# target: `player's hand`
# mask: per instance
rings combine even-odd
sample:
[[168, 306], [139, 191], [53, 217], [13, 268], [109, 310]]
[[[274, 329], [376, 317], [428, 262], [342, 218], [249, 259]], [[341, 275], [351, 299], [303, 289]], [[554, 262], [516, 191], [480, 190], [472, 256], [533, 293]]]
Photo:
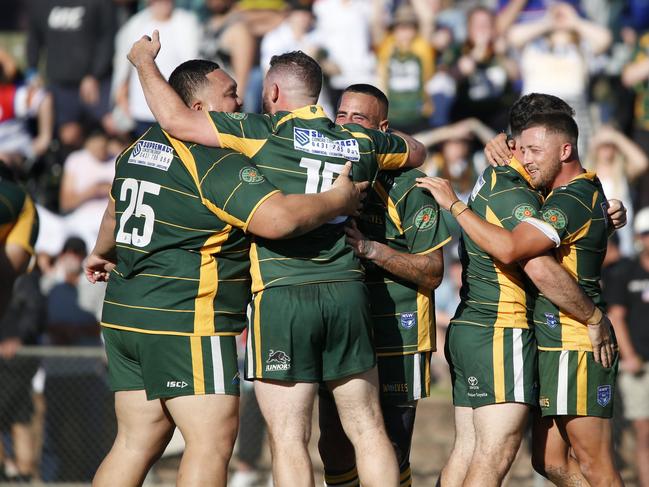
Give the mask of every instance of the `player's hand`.
[[17, 352], [21, 348], [22, 344], [21, 338], [16, 337], [11, 337], [0, 341], [0, 357], [6, 360], [14, 358]]
[[602, 365], [603, 367], [608, 368], [613, 364], [616, 352], [614, 348], [611, 332], [611, 323], [607, 316], [603, 315], [602, 320], [597, 324], [587, 325], [589, 338], [593, 348], [594, 360]]
[[84, 272], [88, 281], [92, 283], [108, 281], [110, 273], [115, 267], [115, 263], [96, 254], [90, 254], [85, 261]]
[[437, 202], [443, 209], [448, 210], [453, 203], [459, 199], [453, 189], [449, 180], [437, 177], [424, 177], [420, 178], [417, 178], [417, 186], [428, 190]]
[[346, 236], [346, 242], [353, 248], [354, 252], [358, 257], [371, 260], [376, 255], [376, 242], [373, 241], [366, 238], [358, 228], [355, 220], [351, 220], [345, 228]]
[[616, 230], [621, 228], [625, 226], [627, 222], [627, 210], [621, 201], [616, 199], [608, 200], [608, 208], [607, 212], [611, 223]]
[[161, 46], [159, 38], [159, 31], [154, 30], [151, 37], [145, 35], [133, 44], [127, 56], [128, 60], [137, 68], [142, 62], [152, 61], [156, 58]]
[[332, 186], [332, 190], [336, 190], [344, 197], [345, 207], [342, 214], [354, 216], [358, 216], [362, 209], [363, 201], [366, 196], [365, 192], [369, 187], [369, 181], [354, 183], [349, 177], [352, 166], [352, 162], [347, 162], [334, 182]]
[[513, 156], [512, 150], [514, 149], [515, 143], [513, 140], [508, 140], [506, 134], [500, 133], [486, 144], [484, 151], [485, 156], [489, 164], [493, 166], [499, 166], [508, 165]]

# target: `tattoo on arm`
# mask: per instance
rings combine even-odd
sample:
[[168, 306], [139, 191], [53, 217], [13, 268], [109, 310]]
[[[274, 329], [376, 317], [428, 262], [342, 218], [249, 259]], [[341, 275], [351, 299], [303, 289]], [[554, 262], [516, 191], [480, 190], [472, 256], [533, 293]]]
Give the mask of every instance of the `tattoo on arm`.
[[442, 279], [444, 270], [442, 253], [440, 249], [425, 255], [411, 254], [397, 251], [376, 242], [364, 240], [363, 245], [372, 245], [372, 249], [365, 255], [370, 255], [374, 254], [371, 259], [374, 263], [396, 276], [427, 288], [434, 289], [439, 285]]
[[560, 467], [548, 466], [544, 469], [546, 470], [547, 478], [556, 485], [563, 487], [585, 487], [588, 485], [585, 479], [580, 475], [576, 473], [570, 473], [567, 467]]

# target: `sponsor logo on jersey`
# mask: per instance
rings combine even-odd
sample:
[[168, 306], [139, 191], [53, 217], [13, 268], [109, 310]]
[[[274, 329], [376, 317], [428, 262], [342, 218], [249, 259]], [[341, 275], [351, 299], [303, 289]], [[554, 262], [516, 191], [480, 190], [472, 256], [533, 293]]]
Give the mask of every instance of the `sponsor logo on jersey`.
[[400, 320], [401, 327], [405, 329], [410, 329], [414, 327], [417, 321], [415, 312], [409, 312], [407, 313], [401, 313]]
[[414, 222], [416, 227], [420, 230], [425, 230], [429, 229], [433, 227], [437, 220], [438, 212], [433, 206], [428, 205], [421, 208], [416, 214], [414, 218]]
[[600, 406], [604, 407], [608, 405], [612, 397], [612, 389], [611, 385], [599, 385], [597, 391], [597, 401]]
[[293, 130], [294, 149], [313, 154], [331, 157], [342, 158], [352, 161], [360, 161], [360, 156], [359, 146], [357, 139], [350, 139], [338, 140], [330, 139], [317, 130], [294, 127]]
[[133, 149], [127, 163], [139, 165], [166, 171], [168, 170], [173, 159], [173, 151], [172, 147], [166, 145], [158, 142], [146, 140], [139, 140]]
[[167, 381], [166, 387], [171, 388], [184, 388], [188, 386], [188, 383], [184, 381]]
[[245, 113], [235, 112], [229, 113], [225, 113], [226, 116], [234, 120], [243, 120], [247, 118], [249, 114]]
[[285, 352], [280, 350], [276, 351], [270, 348], [268, 357], [266, 361], [266, 365], [265, 369], [267, 372], [274, 371], [285, 371], [290, 369], [291, 365], [291, 359]]
[[544, 409], [550, 408], [550, 400], [549, 398], [544, 396], [540, 396], [539, 399], [539, 406]]
[[239, 175], [240, 180], [250, 184], [257, 184], [263, 182], [265, 179], [258, 169], [250, 166], [248, 166], [241, 169]]
[[542, 215], [544, 220], [558, 230], [565, 228], [567, 224], [567, 217], [565, 213], [561, 210], [555, 207], [544, 210]]
[[556, 316], [552, 313], [547, 313], [547, 311], [544, 315], [546, 319], [546, 325], [547, 325], [552, 328], [556, 328], [558, 324], [558, 320]]
[[534, 207], [528, 204], [520, 204], [514, 208], [513, 213], [514, 217], [518, 220], [521, 221], [527, 218], [531, 218], [536, 216], [536, 211]]

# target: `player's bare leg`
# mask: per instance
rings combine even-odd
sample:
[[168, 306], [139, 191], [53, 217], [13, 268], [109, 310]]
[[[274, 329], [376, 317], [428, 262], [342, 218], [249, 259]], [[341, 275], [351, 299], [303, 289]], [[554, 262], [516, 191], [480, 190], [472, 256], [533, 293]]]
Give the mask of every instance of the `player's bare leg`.
[[484, 406], [473, 410], [473, 416], [475, 431], [475, 447], [463, 486], [468, 487], [481, 487], [500, 486], [511, 466], [520, 446], [529, 415], [530, 406], [520, 403], [504, 403]]
[[339, 476], [355, 470], [356, 466], [355, 455], [353, 446], [347, 437], [345, 433], [339, 418], [333, 395], [328, 391], [320, 390], [318, 396], [318, 415], [320, 431], [320, 437], [318, 443], [319, 452], [324, 465], [325, 473], [325, 483], [327, 480], [327, 476]]
[[470, 407], [454, 407], [455, 425], [455, 438], [452, 452], [441, 472], [438, 486], [449, 487], [460, 487], [464, 482], [473, 453], [475, 445], [475, 433], [473, 419], [474, 410]]
[[174, 425], [166, 409], [160, 400], [147, 401], [145, 390], [136, 391], [119, 391], [115, 393], [115, 409], [117, 420], [117, 433], [115, 441], [110, 451], [101, 464], [93, 480], [93, 487], [112, 487], [118, 485], [122, 487], [128, 487], [141, 485], [151, 465], [159, 458], [173, 433]]
[[193, 396], [181, 396], [166, 400], [165, 405], [184, 438], [185, 447], [178, 473], [176, 485], [180, 487], [196, 487], [200, 486], [225, 487], [227, 483], [227, 469], [232, 453], [238, 429], [238, 412], [239, 396], [216, 394]]
[[566, 432], [568, 439], [573, 450], [581, 471], [592, 487], [617, 487], [623, 485], [622, 479], [614, 464], [613, 455], [611, 421], [605, 418], [586, 416], [581, 417], [560, 416], [555, 419], [562, 430]]
[[334, 396], [340, 419], [346, 434], [354, 447], [359, 478], [363, 487], [395, 487], [399, 485], [399, 470], [393, 446], [387, 435], [379, 401], [377, 368], [341, 380], [331, 381], [327, 383]]
[[570, 447], [566, 435], [560, 430], [553, 417], [542, 418], [537, 412], [533, 425], [532, 454], [532, 465], [535, 470], [559, 487], [587, 487], [589, 484], [582, 474], [578, 464], [571, 454]]
[[266, 380], [255, 380], [254, 386], [257, 399], [263, 416], [268, 426], [269, 440], [271, 449], [273, 478], [275, 487], [314, 487], [313, 471], [310, 457], [307, 447], [311, 432], [311, 425], [314, 400], [318, 385], [314, 383], [294, 383]]

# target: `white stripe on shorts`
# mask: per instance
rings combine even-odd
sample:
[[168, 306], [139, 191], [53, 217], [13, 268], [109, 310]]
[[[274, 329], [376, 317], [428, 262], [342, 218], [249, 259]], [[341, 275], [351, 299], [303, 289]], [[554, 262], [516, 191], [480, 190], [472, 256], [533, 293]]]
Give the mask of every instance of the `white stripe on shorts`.
[[560, 352], [557, 387], [557, 415], [563, 415], [567, 414], [568, 406], [568, 389], [569, 355], [569, 351], [565, 350]]
[[224, 378], [223, 361], [221, 349], [220, 336], [210, 336], [212, 357], [214, 384], [215, 393], [224, 393], [225, 391]]
[[252, 312], [251, 303], [248, 303], [246, 312], [248, 328], [247, 332], [246, 343], [246, 348], [247, 370], [246, 378], [252, 379], [254, 376], [254, 357], [252, 347], [252, 332], [253, 326], [251, 318]]
[[516, 328], [512, 329], [513, 344], [512, 348], [513, 358], [514, 393], [514, 400], [517, 402], [525, 402], [524, 373], [523, 344], [522, 337], [522, 329]]
[[421, 399], [421, 376], [420, 359], [421, 361], [420, 353], [416, 353], [412, 355], [414, 363], [413, 364], [413, 400], [417, 400]]

